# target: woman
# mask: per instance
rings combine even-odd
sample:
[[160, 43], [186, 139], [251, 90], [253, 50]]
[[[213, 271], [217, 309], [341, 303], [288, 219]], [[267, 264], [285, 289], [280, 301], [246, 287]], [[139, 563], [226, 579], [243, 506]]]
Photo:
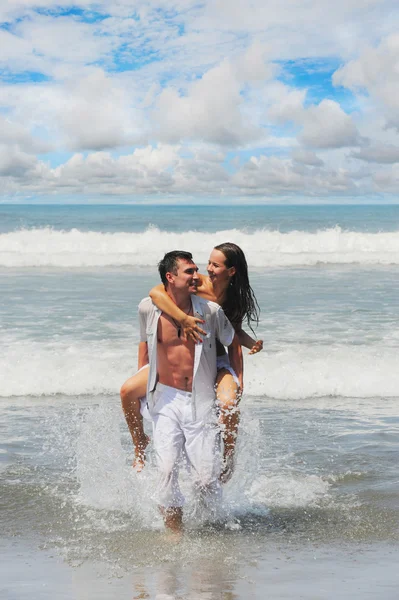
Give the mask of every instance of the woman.
[[[208, 276], [199, 274], [200, 282], [196, 293], [208, 300], [214, 301], [221, 305], [226, 315], [232, 323], [236, 333], [235, 343], [250, 349], [249, 354], [254, 354], [262, 350], [263, 344], [262, 340], [256, 341], [242, 329], [242, 323], [245, 317], [251, 330], [251, 322], [258, 323], [259, 307], [249, 282], [247, 264], [244, 253], [235, 243], [224, 243], [215, 247], [210, 256], [207, 268]], [[224, 465], [220, 480], [227, 482], [231, 477], [234, 466], [234, 452], [239, 420], [238, 404], [243, 390], [242, 352], [239, 353], [241, 365], [234, 365], [236, 373], [233, 369], [223, 346], [219, 344], [217, 350], [217, 366], [216, 393], [221, 412], [220, 421], [223, 431], [224, 453]], [[140, 398], [146, 395], [148, 368], [144, 367], [135, 375], [126, 381], [121, 390], [122, 405], [126, 419], [135, 447], [135, 458], [133, 465], [139, 473], [144, 466], [145, 450], [149, 440], [144, 433], [140, 411]], [[200, 326], [203, 321], [197, 317], [189, 316], [178, 308], [168, 296], [163, 285], [159, 285], [151, 290], [150, 296], [159, 309], [167, 314], [180, 324], [184, 336], [198, 342], [205, 333]]]

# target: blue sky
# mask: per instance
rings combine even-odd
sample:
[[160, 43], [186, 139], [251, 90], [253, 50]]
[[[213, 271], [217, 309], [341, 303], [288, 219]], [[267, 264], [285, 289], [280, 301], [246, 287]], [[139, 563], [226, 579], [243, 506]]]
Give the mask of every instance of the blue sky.
[[397, 202], [399, 187], [399, 10], [392, 0], [337, 0], [333, 5], [325, 0], [300, 3], [293, 0], [254, 0], [249, 11], [241, 0], [205, 2], [150, 0], [100, 0], [92, 3], [88, 0], [22, 0], [0, 7], [0, 202], [70, 201], [127, 202], [174, 198], [198, 202], [217, 197], [252, 203], [313, 201], [328, 202]]

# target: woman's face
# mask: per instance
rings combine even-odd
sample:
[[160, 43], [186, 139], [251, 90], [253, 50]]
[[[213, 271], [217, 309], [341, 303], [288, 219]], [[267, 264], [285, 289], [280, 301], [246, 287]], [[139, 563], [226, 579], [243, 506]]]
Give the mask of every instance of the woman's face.
[[210, 277], [212, 284], [216, 283], [224, 284], [227, 286], [231, 278], [235, 272], [235, 267], [228, 268], [225, 263], [226, 259], [225, 255], [220, 251], [214, 248], [209, 258], [207, 269], [209, 277]]

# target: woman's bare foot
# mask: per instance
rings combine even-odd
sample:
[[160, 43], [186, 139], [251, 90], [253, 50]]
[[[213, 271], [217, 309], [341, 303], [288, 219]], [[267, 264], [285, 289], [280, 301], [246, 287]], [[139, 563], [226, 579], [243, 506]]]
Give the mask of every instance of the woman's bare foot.
[[235, 468], [234, 449], [228, 449], [228, 451], [224, 453], [223, 462], [223, 468], [219, 478], [222, 484], [226, 484], [230, 480], [233, 475], [234, 469]]
[[135, 457], [133, 461], [133, 467], [138, 474], [144, 469], [145, 463], [145, 452], [148, 445], [151, 439], [145, 434], [144, 437], [140, 442], [136, 444], [135, 449]]

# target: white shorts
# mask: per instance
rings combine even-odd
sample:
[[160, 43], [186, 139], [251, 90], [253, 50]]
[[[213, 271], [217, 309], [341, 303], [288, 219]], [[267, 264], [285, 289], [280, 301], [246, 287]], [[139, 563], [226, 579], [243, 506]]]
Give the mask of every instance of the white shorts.
[[234, 370], [231, 366], [229, 360], [229, 358], [227, 354], [222, 354], [224, 355], [217, 356], [217, 371], [224, 369], [228, 370], [231, 374], [236, 384], [239, 386], [239, 381], [237, 376]]
[[221, 500], [221, 488], [219, 477], [221, 469], [220, 436], [220, 430], [215, 409], [212, 405], [209, 410], [199, 419], [194, 420], [192, 416], [192, 394], [181, 390], [158, 383], [154, 395], [154, 408], [151, 412], [153, 421], [153, 441], [159, 472], [159, 481], [157, 497], [158, 503], [165, 508], [180, 507], [184, 504], [184, 498], [180, 490], [178, 479], [179, 463], [184, 453], [192, 469], [195, 486], [207, 504], [213, 506]]

